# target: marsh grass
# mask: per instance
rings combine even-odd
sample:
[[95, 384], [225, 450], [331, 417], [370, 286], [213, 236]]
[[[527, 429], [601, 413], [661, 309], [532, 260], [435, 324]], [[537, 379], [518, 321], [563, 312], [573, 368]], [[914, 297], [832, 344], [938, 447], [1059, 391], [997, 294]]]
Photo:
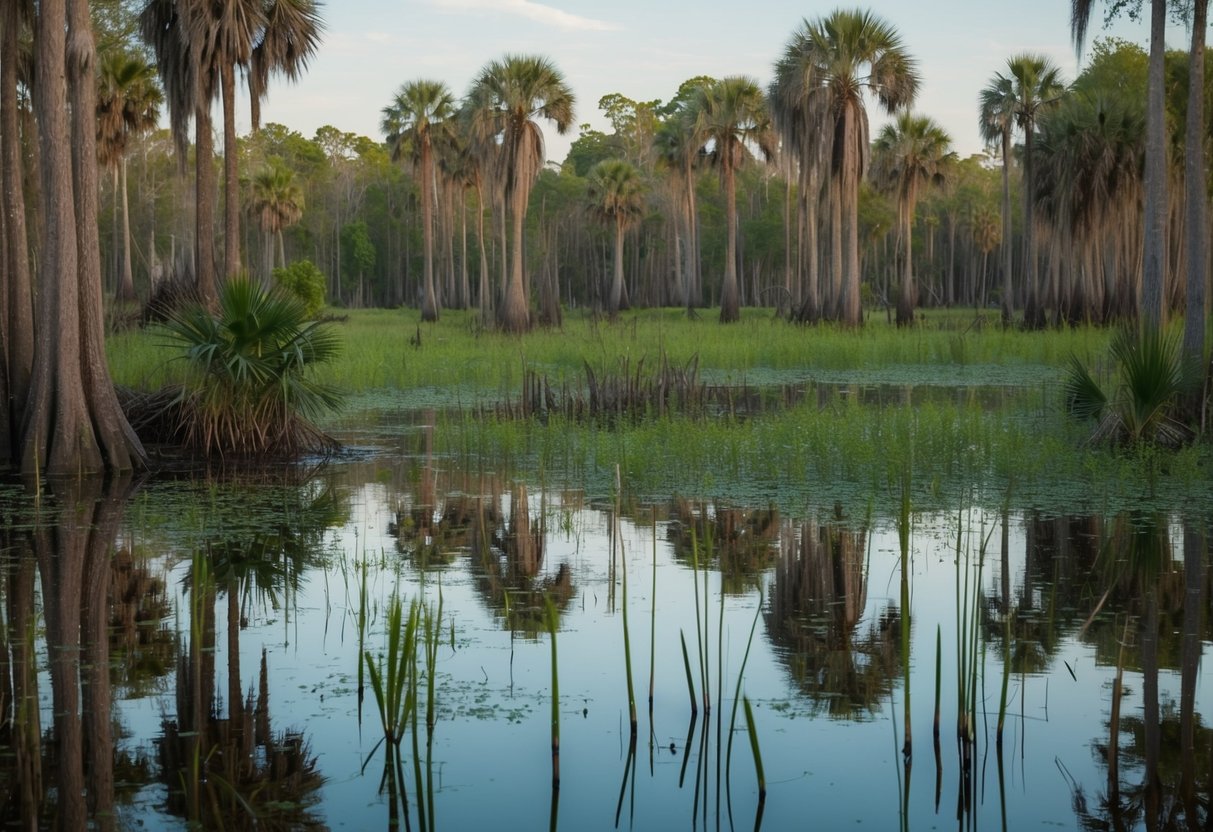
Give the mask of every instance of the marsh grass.
[[[1036, 333], [992, 327], [960, 334], [946, 316], [929, 316], [921, 327], [901, 331], [874, 321], [859, 331], [825, 326], [809, 328], [792, 326], [751, 309], [737, 326], [723, 327], [707, 319], [691, 321], [675, 310], [642, 310], [625, 314], [614, 324], [568, 315], [561, 330], [537, 329], [523, 338], [486, 331], [474, 325], [474, 313], [446, 309], [440, 322], [427, 325], [421, 346], [412, 343], [420, 317], [415, 310], [349, 310], [334, 326], [347, 347], [339, 358], [320, 373], [320, 380], [341, 385], [348, 393], [381, 390], [423, 391], [446, 388], [512, 394], [521, 388], [526, 369], [546, 374], [557, 384], [580, 378], [585, 365], [600, 367], [621, 357], [654, 362], [664, 354], [674, 366], [684, 366], [696, 355], [700, 372], [708, 383], [763, 383], [779, 378], [792, 380], [812, 371], [860, 371], [899, 366], [1040, 366], [1060, 369], [1071, 355], [1094, 356], [1105, 352], [1110, 335], [1105, 329], [1081, 328]], [[147, 331], [130, 331], [112, 335], [106, 343], [112, 372], [118, 384], [146, 389], [160, 385], [173, 371], [165, 365], [171, 354]]]

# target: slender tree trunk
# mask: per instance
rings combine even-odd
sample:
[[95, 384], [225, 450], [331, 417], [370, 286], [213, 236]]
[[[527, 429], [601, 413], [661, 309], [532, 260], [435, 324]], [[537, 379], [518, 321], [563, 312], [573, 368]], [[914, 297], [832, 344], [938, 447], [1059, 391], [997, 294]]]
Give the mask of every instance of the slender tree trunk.
[[853, 107], [848, 105], [843, 114], [844, 123], [841, 134], [844, 145], [842, 152], [842, 195], [844, 220], [843, 263], [843, 274], [842, 321], [849, 326], [858, 326], [862, 324], [862, 312], [860, 302], [860, 274], [858, 228], [858, 207], [861, 172], [860, 168], [859, 149], [856, 145], [858, 134], [857, 115]]
[[[33, 364], [34, 336], [32, 291], [23, 182], [22, 142], [17, 105], [17, 77], [15, 60], [1, 60], [0, 65], [0, 145], [5, 240], [7, 285], [0, 288], [4, 293], [5, 319], [1, 322], [7, 354], [7, 384], [7, 411], [2, 419], [10, 425], [0, 458], [10, 458], [10, 449], [16, 454], [15, 428], [21, 424], [29, 393]], [[11, 56], [16, 54], [18, 46], [18, 1], [0, 0], [3, 17], [0, 21], [0, 55]]]
[[[524, 239], [525, 221], [528, 199], [528, 183], [514, 182], [512, 193], [513, 233], [510, 276], [501, 312], [501, 323], [504, 330], [511, 333], [521, 333], [529, 329], [530, 323], [525, 284], [523, 247]], [[526, 158], [525, 150], [520, 150], [519, 157]]]
[[620, 312], [624, 286], [624, 267], [623, 263], [624, 253], [624, 236], [623, 221], [621, 217], [616, 217], [615, 221], [614, 248], [614, 263], [613, 276], [607, 311], [613, 317]]
[[130, 228], [127, 165], [127, 161], [124, 155], [119, 164], [118, 175], [121, 201], [122, 245], [122, 262], [117, 295], [118, 300], [122, 302], [129, 302], [137, 300], [133, 282], [133, 269], [131, 253], [131, 237]]
[[1002, 322], [1004, 327], [1010, 325], [1013, 317], [1014, 307], [1013, 299], [1014, 293], [1012, 274], [1013, 270], [1013, 234], [1011, 208], [1010, 169], [1011, 135], [1009, 126], [1003, 129], [1002, 136], [1002, 222], [1003, 228], [1002, 245], [1002, 259], [1003, 283], [1001, 303]]
[[195, 110], [196, 137], [195, 150], [196, 159], [195, 196], [196, 207], [195, 226], [195, 276], [198, 294], [203, 303], [213, 306], [217, 300], [214, 252], [214, 213], [216, 193], [216, 176], [213, 164], [213, 140], [209, 96], [204, 95]]
[[1185, 147], [1185, 175], [1186, 257], [1187, 261], [1185, 322], [1183, 352], [1187, 372], [1193, 377], [1189, 380], [1198, 388], [1201, 382], [1207, 310], [1206, 288], [1208, 277], [1208, 180], [1206, 168], [1204, 95], [1204, 62], [1208, 0], [1193, 0], [1192, 37], [1189, 59], [1189, 87]]
[[722, 173], [726, 202], [726, 250], [724, 274], [721, 291], [720, 323], [726, 323], [739, 321], [739, 290], [737, 272], [737, 216], [735, 176], [731, 159], [727, 158], [732, 148], [722, 151]]
[[240, 272], [240, 230], [238, 152], [235, 121], [235, 66], [226, 60], [221, 69], [221, 92], [224, 128], [224, 165], [225, 257], [223, 278], [231, 278]]
[[1145, 171], [1144, 175], [1145, 205], [1144, 261], [1142, 273], [1142, 318], [1147, 328], [1160, 329], [1165, 323], [1166, 239], [1166, 175], [1165, 86], [1165, 36], [1166, 0], [1151, 0], [1151, 28], [1147, 96]]
[[915, 198], [912, 185], [902, 207], [901, 230], [903, 237], [903, 257], [901, 287], [897, 309], [897, 326], [911, 325], [914, 320], [914, 310], [916, 303], [916, 295], [912, 263], [912, 229]]
[[484, 230], [484, 217], [485, 209], [483, 197], [483, 184], [477, 180], [477, 239], [479, 266], [478, 305], [482, 324], [487, 325], [491, 319], [492, 311], [492, 292], [490, 284], [488, 250]]
[[433, 193], [432, 150], [428, 137], [421, 138], [421, 166], [419, 183], [421, 192], [424, 257], [424, 274], [421, 316], [423, 321], [432, 322], [438, 320], [438, 314], [433, 275]]

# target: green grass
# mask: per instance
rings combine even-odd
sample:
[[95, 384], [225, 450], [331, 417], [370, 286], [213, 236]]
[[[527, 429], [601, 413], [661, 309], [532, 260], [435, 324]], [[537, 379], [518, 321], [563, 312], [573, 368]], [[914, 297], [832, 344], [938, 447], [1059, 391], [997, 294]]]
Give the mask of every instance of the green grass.
[[[919, 326], [900, 331], [875, 318], [859, 331], [789, 325], [763, 310], [747, 310], [737, 325], [721, 326], [709, 315], [690, 322], [680, 310], [646, 310], [622, 315], [616, 324], [569, 314], [561, 331], [538, 330], [521, 338], [481, 331], [472, 314], [446, 310], [438, 324], [421, 325], [416, 310], [351, 311], [336, 327], [345, 347], [335, 362], [320, 368], [316, 379], [347, 391], [346, 415], [325, 427], [335, 432], [408, 433], [410, 408], [439, 408], [436, 450], [467, 466], [500, 465], [518, 476], [546, 476], [605, 498], [612, 494], [615, 464], [621, 467], [624, 493], [630, 498], [667, 499], [671, 493], [774, 504], [788, 510], [840, 501], [861, 516], [874, 493], [893, 495], [901, 470], [912, 470], [913, 502], [925, 511], [952, 505], [962, 493], [997, 506], [1012, 479], [1034, 505], [1110, 511], [1125, 505], [1187, 505], [1204, 495], [1211, 458], [1208, 443], [1177, 452], [1083, 448], [1086, 431], [1065, 418], [1063, 381], [1067, 364], [1075, 354], [1091, 365], [1107, 361], [1112, 331], [1088, 328], [1041, 332], [1003, 330], [990, 320], [975, 329], [970, 311], [930, 312]], [[553, 384], [581, 384], [585, 366], [616, 368], [622, 358], [653, 365], [663, 354], [676, 364], [698, 355], [701, 379], [761, 385], [816, 383], [799, 402], [751, 419], [662, 417], [617, 428], [562, 422], [519, 421], [477, 416], [471, 406], [518, 398], [527, 367], [548, 375]], [[155, 332], [116, 335], [108, 344], [113, 375], [118, 384], [152, 387], [181, 369]]]
[[[1004, 330], [990, 325], [966, 332], [957, 328], [971, 319], [971, 315], [952, 313], [925, 316], [924, 323], [906, 332], [874, 320], [861, 330], [795, 326], [774, 318], [769, 311], [750, 309], [736, 326], [720, 326], [710, 315], [691, 322], [679, 310], [643, 310], [623, 315], [613, 324], [569, 313], [561, 330], [536, 330], [522, 338], [479, 330], [473, 313], [446, 310], [438, 323], [422, 325], [416, 310], [351, 310], [335, 325], [345, 346], [340, 357], [316, 376], [353, 394], [390, 390], [422, 394], [437, 390], [494, 396], [518, 394], [525, 366], [549, 374], [553, 381], [579, 381], [584, 364], [613, 366], [619, 356], [655, 361], [663, 353], [680, 363], [697, 354], [706, 381], [760, 384], [899, 368], [914, 376], [929, 367], [974, 368], [980, 382], [989, 367], [1061, 370], [1071, 354], [1093, 358], [1106, 352], [1109, 335], [1105, 330], [1077, 329], [1041, 333]], [[174, 352], [153, 331], [117, 333], [107, 343], [113, 377], [120, 384], [147, 390], [181, 374], [171, 361]]]

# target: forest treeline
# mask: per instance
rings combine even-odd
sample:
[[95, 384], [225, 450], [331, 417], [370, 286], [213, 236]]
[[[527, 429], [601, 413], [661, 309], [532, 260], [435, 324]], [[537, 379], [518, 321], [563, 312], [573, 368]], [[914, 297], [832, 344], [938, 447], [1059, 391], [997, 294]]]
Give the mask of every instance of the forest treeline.
[[[921, 306], [966, 306], [1030, 327], [1143, 319], [1152, 327], [1186, 310], [1185, 353], [1202, 357], [1208, 276], [1206, 143], [1210, 134], [1203, 57], [1206, 0], [1185, 4], [1151, 0], [1151, 51], [1114, 39], [1094, 43], [1079, 78], [1066, 79], [1046, 56], [1011, 54], [972, 104], [989, 152], [959, 159], [945, 130], [914, 106], [921, 80], [913, 52], [893, 24], [868, 11], [840, 9], [802, 22], [774, 53], [770, 84], [739, 76], [689, 78], [664, 101], [636, 101], [619, 92], [599, 100], [610, 132], [576, 125], [584, 107], [552, 60], [512, 53], [486, 62], [462, 95], [434, 79], [405, 79], [381, 111], [381, 136], [366, 137], [325, 125], [310, 138], [280, 124], [260, 125], [260, 105], [271, 82], [300, 81], [324, 39], [321, 5], [314, 0], [97, 0], [1, 0], [0, 145], [4, 204], [1, 265], [9, 454], [27, 469], [138, 460], [142, 450], [116, 410], [100, 354], [103, 295], [119, 310], [170, 285], [187, 285], [198, 299], [214, 308], [222, 282], [244, 273], [266, 284], [323, 284], [328, 304], [349, 307], [409, 305], [434, 321], [444, 308], [479, 308], [481, 323], [513, 332], [559, 323], [564, 309], [585, 308], [610, 315], [637, 306], [717, 307], [721, 322], [737, 321], [742, 306], [772, 307], [790, 320], [858, 325], [875, 313], [908, 325]], [[1191, 14], [1192, 49], [1165, 54], [1161, 37], [1169, 5]], [[542, 130], [578, 131], [565, 160], [546, 160]], [[238, 136], [236, 84], [247, 85], [252, 131]], [[1092, 3], [1075, 0], [1071, 34], [1082, 47]]]

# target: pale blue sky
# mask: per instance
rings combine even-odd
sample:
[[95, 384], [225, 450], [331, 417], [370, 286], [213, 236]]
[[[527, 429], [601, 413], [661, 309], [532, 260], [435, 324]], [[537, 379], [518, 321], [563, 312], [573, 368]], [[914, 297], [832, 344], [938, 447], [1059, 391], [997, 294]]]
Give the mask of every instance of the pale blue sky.
[[[802, 19], [827, 15], [837, 4], [758, 0], [724, 3], [713, 0], [616, 0], [610, 4], [577, 0], [328, 0], [323, 7], [327, 33], [308, 73], [295, 88], [273, 82], [263, 116], [310, 136], [324, 124], [379, 139], [379, 112], [402, 82], [425, 77], [444, 81], [461, 97], [480, 67], [507, 53], [541, 53], [551, 58], [565, 74], [577, 97], [576, 122], [607, 127], [596, 104], [601, 96], [616, 91], [636, 100], [669, 99], [683, 80], [696, 75], [750, 75], [766, 86], [773, 63]], [[918, 60], [923, 81], [915, 109], [936, 119], [951, 133], [956, 149], [964, 155], [981, 150], [975, 113], [978, 91], [1013, 53], [1028, 50], [1049, 54], [1071, 80], [1079, 66], [1069, 39], [1069, 0], [926, 0], [871, 0], [865, 5], [897, 27], [910, 53]], [[561, 139], [548, 128], [548, 159], [562, 160], [576, 131]], [[1144, 44], [1146, 26], [1123, 21], [1110, 32]], [[1168, 31], [1168, 44], [1181, 49], [1188, 33], [1174, 25]], [[1095, 14], [1091, 37], [1103, 36], [1101, 7]]]

